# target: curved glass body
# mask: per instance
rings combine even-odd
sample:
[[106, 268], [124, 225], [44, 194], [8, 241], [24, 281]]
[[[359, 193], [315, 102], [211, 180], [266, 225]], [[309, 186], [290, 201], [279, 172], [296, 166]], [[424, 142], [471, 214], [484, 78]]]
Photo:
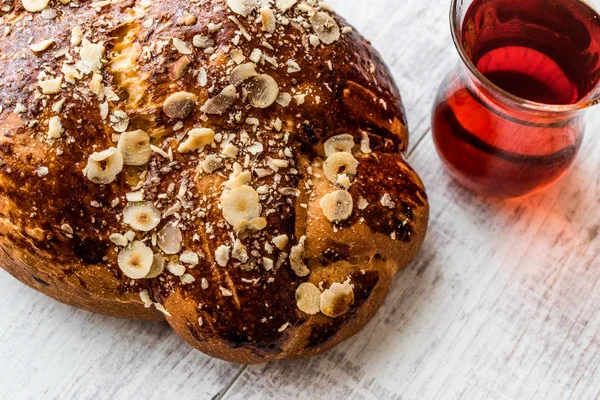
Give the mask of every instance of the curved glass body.
[[462, 184], [479, 193], [500, 197], [520, 197], [539, 192], [562, 177], [574, 161], [582, 142], [584, 130], [583, 110], [597, 102], [597, 89], [600, 78], [600, 20], [592, 7], [578, 0], [563, 0], [549, 3], [545, 0], [453, 0], [451, 19], [453, 37], [461, 58], [459, 66], [449, 74], [440, 88], [433, 111], [433, 135], [437, 150], [451, 175]]

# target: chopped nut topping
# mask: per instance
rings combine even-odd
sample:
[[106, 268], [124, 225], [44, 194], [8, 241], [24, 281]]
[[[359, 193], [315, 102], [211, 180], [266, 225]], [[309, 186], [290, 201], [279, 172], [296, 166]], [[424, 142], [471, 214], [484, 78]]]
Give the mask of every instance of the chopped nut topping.
[[223, 150], [222, 155], [229, 158], [236, 158], [238, 154], [239, 150], [235, 145], [231, 144], [227, 144]]
[[158, 303], [154, 303], [155, 308], [160, 312], [166, 316], [168, 317], [172, 317], [172, 316], [166, 309], [162, 304]]
[[350, 178], [345, 174], [340, 174], [338, 176], [336, 184], [340, 187], [346, 190], [347, 190], [350, 188], [351, 184]]
[[184, 119], [188, 117], [192, 112], [196, 106], [197, 98], [194, 94], [186, 92], [178, 92], [171, 95], [167, 98], [163, 104], [163, 110], [166, 115], [170, 118], [175, 119]]
[[292, 247], [289, 258], [291, 267], [295, 274], [300, 277], [304, 277], [310, 274], [310, 271], [305, 264], [303, 258], [304, 258], [305, 244], [306, 237], [302, 236], [297, 244]]
[[313, 47], [317, 47], [321, 43], [319, 37], [313, 34], [312, 33], [309, 37], [309, 42]]
[[332, 318], [336, 318], [346, 313], [354, 302], [354, 294], [352, 285], [348, 282], [342, 283], [333, 283], [330, 288], [321, 293], [320, 298], [320, 309], [323, 314]]
[[204, 68], [200, 68], [198, 75], [198, 83], [200, 86], [205, 87], [208, 83], [208, 79], [206, 70]]
[[61, 229], [65, 234], [69, 235], [73, 235], [74, 233], [74, 231], [72, 227], [68, 224], [63, 224], [61, 225]]
[[267, 257], [263, 257], [263, 266], [266, 271], [270, 271], [273, 270], [274, 266], [274, 261], [271, 259]]
[[139, 294], [145, 308], [150, 308], [153, 304], [153, 302], [150, 297], [148, 290], [144, 289]]
[[252, 11], [258, 7], [258, 3], [257, 0], [227, 0], [227, 4], [232, 11], [237, 14], [247, 17]]
[[247, 262], [249, 258], [246, 246], [243, 245], [239, 239], [235, 241], [232, 253], [233, 258], [234, 258], [242, 262]]
[[38, 83], [44, 94], [55, 94], [61, 92], [62, 77], [58, 77], [58, 78], [51, 79], [38, 81]]
[[293, 97], [294, 99], [298, 105], [301, 105], [305, 103], [306, 94], [297, 94]]
[[199, 257], [197, 253], [190, 251], [185, 251], [180, 255], [179, 260], [181, 263], [188, 264], [192, 266], [195, 266], [199, 264]]
[[291, 102], [292, 98], [292, 96], [288, 93], [280, 93], [278, 96], [276, 101], [277, 103], [278, 104], [283, 107], [288, 107]]
[[283, 250], [287, 245], [289, 240], [288, 236], [284, 234], [283, 234], [273, 238], [272, 241], [279, 250]]
[[102, 66], [102, 58], [104, 54], [105, 50], [104, 46], [101, 44], [97, 44], [91, 43], [84, 39], [81, 47], [79, 52], [81, 61], [76, 64], [78, 70], [85, 74], [93, 72], [99, 72]]
[[226, 112], [235, 102], [237, 98], [236, 88], [232, 84], [223, 89], [221, 93], [210, 99], [202, 106], [201, 111], [207, 114], [222, 114]]
[[363, 210], [367, 208], [369, 204], [367, 200], [360, 196], [357, 203], [359, 210]]
[[183, 266], [174, 262], [169, 262], [167, 266], [167, 270], [172, 274], [179, 277], [183, 276], [186, 270], [187, 269]]
[[99, 96], [102, 94], [104, 89], [102, 81], [102, 75], [98, 74], [99, 73], [94, 73], [90, 82], [89, 86], [93, 93]]
[[396, 203], [392, 200], [390, 195], [386, 193], [381, 197], [380, 202], [383, 206], [390, 209], [394, 209], [396, 207]]
[[46, 176], [49, 174], [49, 170], [48, 167], [42, 166], [41, 166], [37, 168], [35, 172], [36, 172], [37, 176], [41, 178]]
[[49, 119], [49, 121], [48, 138], [54, 139], [62, 137], [61, 136], [64, 131], [61, 120], [58, 116], [54, 116]]
[[230, 290], [221, 286], [222, 287], [219, 287], [221, 294], [226, 297], [230, 297], [233, 296], [233, 292]]
[[79, 46], [81, 43], [83, 38], [83, 34], [82, 29], [80, 26], [76, 26], [72, 28], [71, 33], [71, 44], [74, 46]]
[[152, 250], [140, 241], [134, 241], [120, 251], [118, 257], [118, 265], [122, 272], [128, 277], [132, 279], [141, 279], [146, 277], [150, 271], [153, 261], [154, 256]]
[[255, 69], [256, 65], [252, 63], [246, 63], [240, 65], [233, 69], [229, 77], [230, 83], [235, 86], [238, 86], [246, 80], [250, 78], [258, 75]]
[[215, 259], [218, 265], [222, 267], [228, 266], [227, 265], [229, 261], [229, 253], [230, 247], [228, 246], [222, 245], [220, 246], [219, 246], [215, 252]]
[[243, 239], [254, 234], [255, 233], [260, 231], [266, 228], [267, 224], [266, 219], [262, 217], [258, 217], [253, 219], [249, 221], [244, 220], [239, 223], [235, 228], [238, 235], [241, 239]]
[[287, 72], [290, 73], [296, 73], [301, 71], [301, 68], [298, 63], [293, 60], [289, 60], [286, 62], [287, 68], [288, 66]]
[[197, 17], [195, 15], [187, 13], [185, 13], [177, 19], [176, 24], [179, 26], [190, 26], [194, 25], [197, 21]]
[[113, 129], [117, 132], [121, 133], [126, 131], [129, 124], [129, 118], [126, 112], [120, 110], [116, 110], [110, 117], [110, 124]]
[[32, 44], [28, 47], [34, 52], [41, 52], [47, 49], [55, 43], [55, 39], [48, 39], [35, 44]]
[[205, 49], [214, 46], [215, 44], [214, 40], [206, 36], [200, 35], [195, 35], [193, 38], [192, 42], [193, 46], [198, 48]]
[[221, 23], [216, 24], [211, 22], [208, 24], [208, 28], [209, 32], [216, 32], [220, 30], [222, 28], [223, 24]]
[[232, 60], [237, 64], [241, 64], [245, 59], [245, 57], [242, 51], [238, 49], [232, 49], [229, 54]]
[[280, 333], [285, 331], [290, 325], [289, 321], [288, 323], [287, 321], [286, 323], [282, 325], [282, 326], [278, 328], [278, 332], [280, 332]]
[[259, 49], [257, 48], [253, 50], [249, 58], [252, 62], [256, 64], [260, 62], [262, 58], [262, 51]]
[[283, 13], [284, 13], [291, 8], [297, 3], [297, 0], [276, 0], [276, 7]]
[[215, 133], [212, 129], [204, 128], [197, 128], [189, 131], [187, 135], [187, 139], [179, 145], [178, 150], [179, 153], [186, 153], [198, 150], [202, 150], [205, 146], [209, 145], [214, 142]]
[[176, 38], [172, 39], [174, 47], [178, 50], [178, 52], [184, 55], [188, 55], [192, 54], [192, 51], [185, 42], [180, 39]]
[[295, 293], [296, 303], [297, 307], [303, 312], [307, 314], [312, 315], [319, 313], [320, 309], [320, 302], [321, 292], [313, 283], [306, 282], [299, 285]]
[[[47, 8], [41, 11], [41, 17], [46, 20], [51, 20], [55, 18], [56, 18], [57, 14], [58, 14], [56, 10]], [[71, 1], [69, 0], [62, 0], [65, 1]]]
[[226, 187], [230, 189], [236, 188], [247, 184], [250, 183], [252, 177], [250, 171], [246, 171], [234, 176], [232, 175], [228, 181], [226, 183]]
[[[64, 63], [61, 69], [61, 70], [64, 75], [65, 81], [71, 83], [75, 84], [77, 80], [81, 79], [81, 74], [77, 68], [71, 65], [65, 64]], [[103, 119], [105, 118], [104, 116]]]
[[[63, 22], [66, 9], [86, 6], [70, 0], [20, 0], [27, 11], [41, 13], [13, 19], [13, 6], [0, 7], [9, 14], [4, 31], [5, 38], [25, 39], [6, 57], [36, 70], [33, 84], [9, 78], [3, 84], [25, 91], [17, 100], [3, 99], [0, 112], [16, 112], [32, 132], [31, 138], [53, 148], [49, 158], [35, 162], [29, 177], [44, 179], [50, 172], [60, 177], [60, 161], [71, 163], [63, 155], [79, 156], [72, 148], [83, 148], [89, 156], [83, 174], [93, 183], [105, 185], [116, 182], [113, 188], [95, 188], [104, 192], [85, 202], [100, 214], [90, 215], [95, 233], [109, 235], [112, 248], [104, 261], [109, 267], [115, 255], [126, 286], [136, 289], [145, 308], [153, 305], [168, 317], [172, 315], [152, 297], [196, 282], [205, 291], [209, 286], [205, 262], [231, 267], [235, 283], [243, 270], [242, 285], [260, 291], [278, 282], [277, 271], [289, 262], [293, 273], [302, 278], [311, 274], [309, 258], [305, 256], [306, 237], [293, 238], [277, 218], [294, 209], [311, 212], [317, 190], [311, 179], [321, 179], [321, 172], [339, 190], [323, 197], [319, 203], [328, 221], [339, 222], [352, 216], [353, 200], [348, 190], [357, 172], [359, 154], [354, 138], [361, 134], [360, 151], [371, 152], [366, 131], [332, 137], [315, 150], [328, 159], [315, 162], [315, 173], [298, 158], [302, 146], [295, 134], [310, 117], [308, 107], [332, 107], [340, 94], [329, 78], [312, 67], [320, 51], [332, 54], [323, 64], [328, 73], [344, 66], [340, 47], [324, 49], [352, 31], [351, 27], [339, 25], [329, 6], [318, 0], [221, 0], [214, 6], [228, 15], [206, 15], [204, 1], [193, 1], [166, 15], [152, 8], [150, 0], [142, 0], [135, 8], [125, 10], [112, 0], [92, 0], [90, 18], [82, 16]], [[349, 309], [349, 283], [335, 284], [321, 295], [322, 285], [332, 283], [325, 275], [322, 284], [302, 283], [294, 293], [299, 312], [337, 316]], [[37, 21], [52, 21], [70, 24], [59, 29], [63, 35], [40, 37], [26, 29]], [[237, 286], [217, 274], [210, 285], [220, 296], [235, 296]], [[104, 126], [105, 138], [115, 146], [103, 151], [102, 138], [85, 136], [94, 120]], [[212, 310], [199, 303], [198, 324], [209, 324]], [[59, 234], [72, 239], [76, 233], [61, 220]], [[297, 321], [280, 320], [280, 333], [297, 325]], [[154, 279], [151, 285], [135, 284], [131, 279]], [[360, 210], [369, 204], [361, 197], [357, 197]], [[113, 220], [101, 217], [107, 211], [117, 214]], [[201, 248], [214, 250], [214, 261]], [[262, 111], [278, 103], [278, 110]], [[125, 19], [113, 14], [127, 11]], [[267, 217], [274, 225], [267, 231]], [[269, 314], [259, 316], [266, 324]], [[306, 77], [314, 69], [315, 77]], [[76, 234], [85, 234], [79, 226]]]
[[144, 201], [144, 191], [142, 190], [137, 190], [139, 191], [131, 192], [127, 193], [126, 196], [128, 202], [140, 202]]
[[261, 15], [262, 27], [262, 31], [264, 31], [272, 34], [275, 32], [276, 28], [276, 20], [275, 15], [272, 9], [268, 8], [264, 8], [260, 10]]
[[202, 161], [200, 165], [203, 170], [207, 173], [213, 173], [223, 167], [223, 164], [221, 160], [218, 156], [214, 155], [209, 155]]
[[184, 274], [180, 279], [181, 283], [185, 285], [195, 282], [195, 278], [190, 274]]
[[182, 78], [186, 73], [187, 72], [191, 62], [191, 60], [185, 55], [181, 57], [174, 63], [173, 68], [173, 75], [176, 80], [178, 80]]
[[115, 244], [115, 245], [123, 247], [127, 246], [129, 242], [127, 238], [123, 235], [116, 233], [114, 233], [109, 236], [109, 240]]
[[347, 219], [351, 216], [353, 209], [353, 199], [349, 192], [345, 190], [338, 190], [334, 192], [326, 195], [320, 200], [320, 205], [324, 215], [331, 222], [339, 222]]
[[372, 152], [370, 148], [370, 142], [368, 134], [364, 132], [361, 132], [361, 139], [360, 148], [362, 153], [368, 154]]

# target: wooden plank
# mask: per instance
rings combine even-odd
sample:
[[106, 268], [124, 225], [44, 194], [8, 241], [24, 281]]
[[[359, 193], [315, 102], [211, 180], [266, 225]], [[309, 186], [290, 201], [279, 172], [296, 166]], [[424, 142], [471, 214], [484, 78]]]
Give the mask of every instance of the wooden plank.
[[0, 316], [0, 399], [116, 399], [155, 398], [210, 399], [217, 395], [234, 377], [241, 367], [210, 358], [192, 349], [179, 338], [166, 323], [154, 323], [124, 320], [96, 315], [60, 304], [22, 285], [2, 270], [0, 274]]

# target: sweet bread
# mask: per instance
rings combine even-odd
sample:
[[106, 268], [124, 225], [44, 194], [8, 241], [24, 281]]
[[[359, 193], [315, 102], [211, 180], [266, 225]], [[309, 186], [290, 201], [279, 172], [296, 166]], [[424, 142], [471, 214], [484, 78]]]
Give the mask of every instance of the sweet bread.
[[244, 364], [316, 355], [351, 336], [367, 323], [384, 301], [396, 272], [415, 258], [428, 226], [428, 202], [421, 180], [402, 157], [409, 139], [400, 95], [381, 58], [371, 45], [326, 5], [313, 0], [192, 0], [187, 2], [138, 0], [4, 0], [0, 14], [0, 266], [22, 282], [66, 304], [111, 316], [166, 321], [191, 345], [212, 356]]

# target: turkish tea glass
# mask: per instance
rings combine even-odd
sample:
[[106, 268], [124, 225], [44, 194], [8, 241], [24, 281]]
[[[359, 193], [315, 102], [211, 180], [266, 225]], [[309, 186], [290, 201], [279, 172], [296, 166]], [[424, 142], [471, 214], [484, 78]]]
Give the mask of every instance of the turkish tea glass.
[[581, 146], [585, 124], [582, 112], [599, 101], [600, 59], [600, 19], [596, 11], [598, 4], [573, 0], [453, 0], [451, 8], [451, 29], [454, 42], [460, 56], [459, 64], [442, 83], [435, 103], [432, 120], [433, 136], [437, 150], [451, 176], [469, 189], [485, 195], [507, 198], [531, 195], [548, 187], [562, 177], [573, 163]]

